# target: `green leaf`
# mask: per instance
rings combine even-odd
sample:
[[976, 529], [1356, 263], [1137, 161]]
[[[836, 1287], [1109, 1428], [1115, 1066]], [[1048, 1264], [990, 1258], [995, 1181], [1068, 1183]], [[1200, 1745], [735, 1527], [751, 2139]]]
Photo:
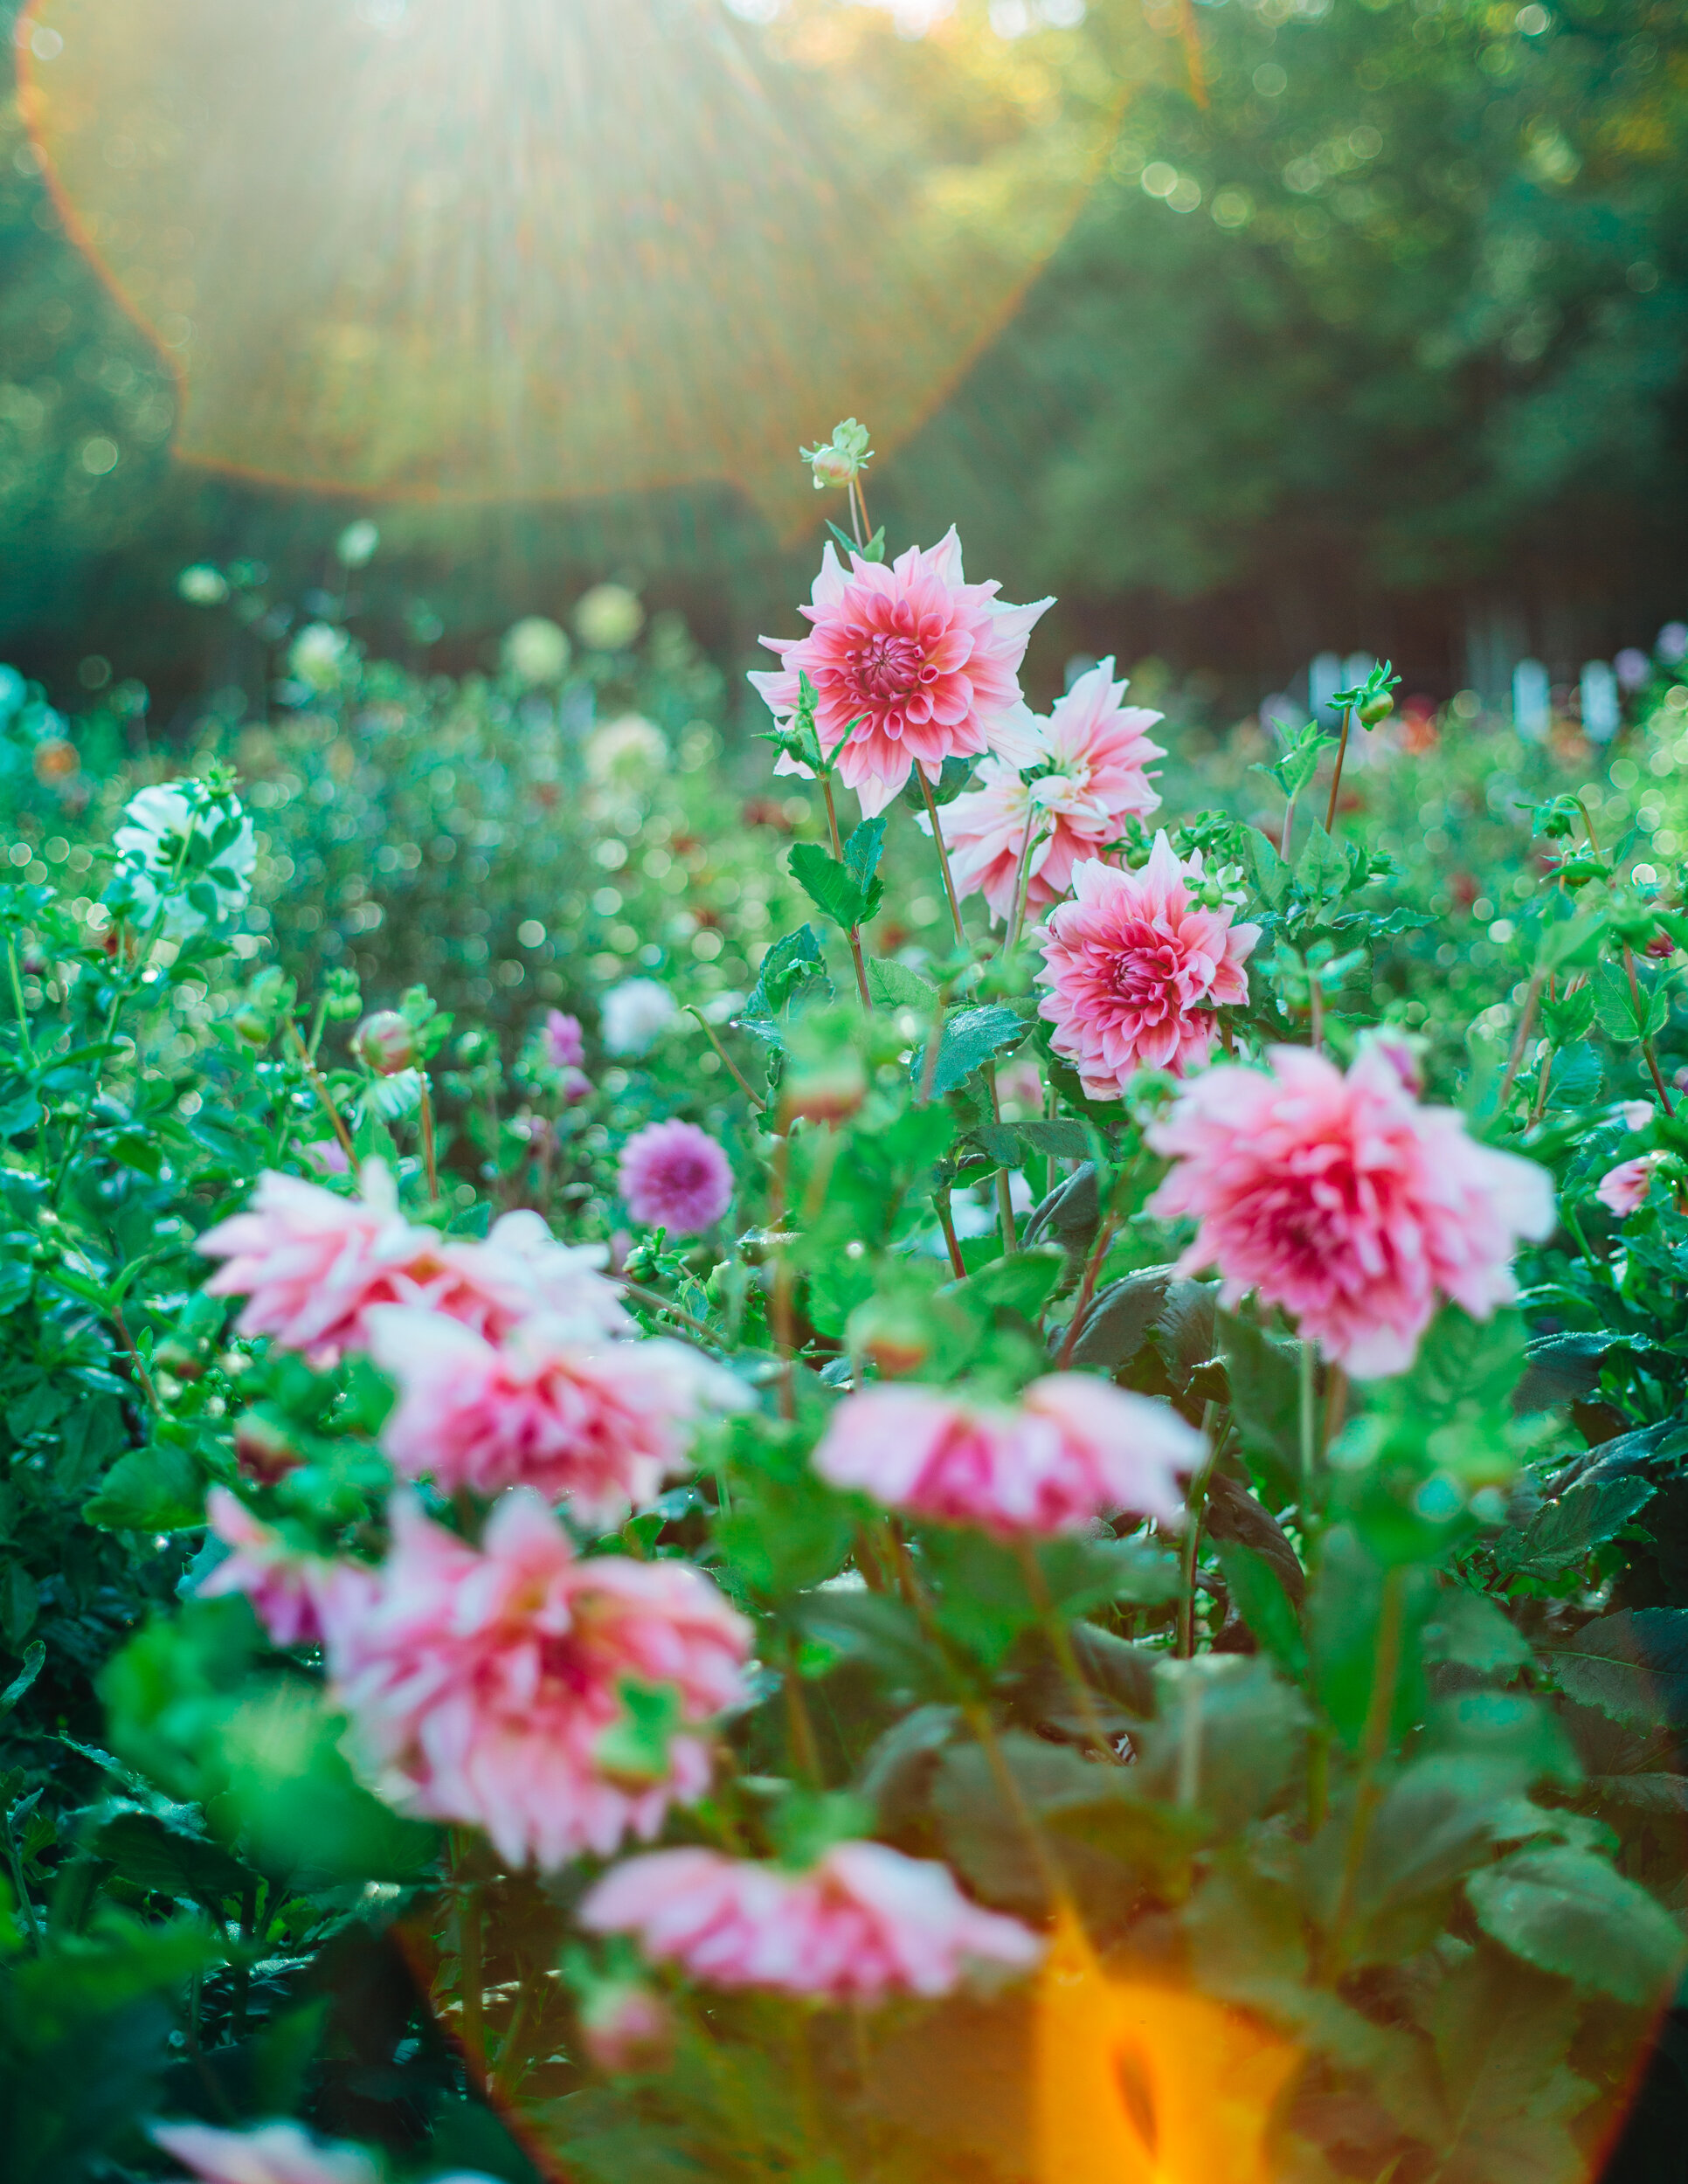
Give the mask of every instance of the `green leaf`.
[[1301, 893], [1311, 902], [1337, 901], [1347, 889], [1350, 868], [1346, 854], [1318, 821], [1314, 821], [1307, 844], [1295, 867], [1295, 882]]
[[190, 1452], [169, 1442], [156, 1441], [119, 1459], [82, 1511], [86, 1522], [105, 1529], [169, 1532], [204, 1523], [204, 1478]]
[[40, 1640], [30, 1642], [24, 1654], [22, 1669], [0, 1694], [0, 1720], [13, 1712], [39, 1676], [45, 1659], [45, 1646]]
[[1655, 1608], [1616, 1613], [1589, 1622], [1567, 1641], [1545, 1635], [1539, 1648], [1557, 1674], [1561, 1689], [1578, 1704], [1592, 1707], [1616, 1721], [1650, 1727], [1663, 1722], [1688, 1724], [1688, 1610]]
[[33, 1287], [33, 1268], [30, 1260], [18, 1258], [0, 1261], [0, 1316], [9, 1315], [27, 1301]]
[[1014, 1125], [1015, 1132], [1037, 1152], [1048, 1158], [1083, 1160], [1090, 1151], [1090, 1136], [1083, 1124], [1067, 1118], [1033, 1119]]
[[999, 1258], [948, 1290], [963, 1305], [990, 1318], [1003, 1312], [1027, 1321], [1035, 1321], [1046, 1305], [1064, 1266], [1064, 1255], [1055, 1248], [1033, 1248]]
[[730, 1513], [716, 1518], [712, 1537], [725, 1559], [751, 1589], [768, 1597], [814, 1586], [836, 1573], [849, 1552], [856, 1522], [850, 1503], [809, 1471], [787, 1479], [764, 1476], [749, 1479], [734, 1476]]
[[[792, 875], [823, 914], [845, 930], [868, 922], [875, 914], [882, 898], [883, 884], [875, 876], [861, 877], [847, 864], [833, 859], [819, 845], [805, 843], [792, 847], [787, 862]], [[882, 819], [870, 823], [884, 826]]]
[[870, 995], [876, 1005], [890, 1008], [915, 1010], [929, 1021], [938, 1006], [938, 988], [910, 969], [894, 960], [868, 957], [866, 965]]
[[1610, 921], [1604, 909], [1575, 914], [1567, 919], [1543, 924], [1538, 952], [1538, 967], [1545, 971], [1556, 971], [1573, 965], [1588, 966], [1595, 962], [1597, 943]]
[[97, 1832], [91, 1846], [100, 1857], [111, 1860], [123, 1877], [145, 1891], [215, 1905], [226, 1897], [244, 1895], [257, 1889], [259, 1876], [212, 1842], [170, 1825], [151, 1813], [127, 1810], [108, 1820]]
[[826, 983], [824, 957], [820, 940], [811, 926], [806, 925], [775, 942], [764, 957], [757, 985], [745, 1005], [744, 1017], [771, 1022], [798, 992], [811, 983]]
[[1533, 1658], [1530, 1644], [1493, 1600], [1470, 1590], [1451, 1588], [1438, 1595], [1422, 1635], [1426, 1660], [1450, 1662], [1486, 1676], [1527, 1665]]
[[1299, 1364], [1297, 1347], [1273, 1339], [1251, 1322], [1221, 1310], [1215, 1314], [1215, 1334], [1229, 1384], [1233, 1417], [1246, 1455], [1280, 1503], [1297, 1498], [1301, 1491], [1300, 1393]]
[[1470, 1877], [1465, 1887], [1480, 1925], [1495, 1939], [1529, 1964], [1635, 2007], [1661, 1997], [1679, 1972], [1685, 1946], [1678, 1925], [1650, 1894], [1591, 1853], [1563, 1846], [1527, 1849]]
[[1236, 1611], [1263, 1648], [1287, 1673], [1299, 1680], [1306, 1676], [1307, 1651], [1298, 1617], [1277, 1570], [1264, 1556], [1237, 1541], [1216, 1542], [1219, 1562]]
[[1523, 1532], [1497, 1544], [1497, 1565], [1505, 1575], [1548, 1578], [1583, 1561], [1594, 1547], [1613, 1538], [1655, 1496], [1654, 1483], [1644, 1477], [1627, 1476], [1574, 1487], [1539, 1511]]
[[[941, 1094], [954, 1090], [993, 1056], [1022, 1041], [1029, 1028], [1026, 1020], [1013, 1010], [997, 1004], [952, 1011], [944, 1024], [932, 1086], [933, 1092]], [[916, 1053], [910, 1066], [910, 1078], [917, 1085], [924, 1081], [924, 1047]]]
[[1568, 2070], [1565, 2060], [1581, 2015], [1574, 1995], [1560, 1982], [1521, 1973], [1500, 1952], [1484, 1946], [1449, 1968], [1435, 1989], [1425, 2017], [1435, 2044], [1448, 2126], [1435, 2144], [1442, 2184], [1574, 2184], [1585, 2173], [1585, 2158], [1566, 2126], [1594, 2098], [1595, 2088]]
[[865, 892], [874, 884], [882, 854], [887, 823], [882, 814], [864, 820], [854, 830], [844, 844], [844, 863], [859, 887]]
[[1173, 1269], [1170, 1264], [1142, 1268], [1103, 1289], [1093, 1299], [1074, 1344], [1070, 1360], [1075, 1366], [1117, 1372], [1139, 1354], [1165, 1308]]
[[156, 1138], [134, 1130], [121, 1130], [105, 1141], [104, 1149], [112, 1159], [153, 1181], [158, 1180], [164, 1165], [163, 1149]]
[[25, 1084], [16, 1092], [0, 1102], [0, 1138], [13, 1138], [39, 1123], [42, 1113], [40, 1102], [32, 1086]]
[[1619, 965], [1603, 961], [1595, 967], [1591, 982], [1595, 997], [1596, 1015], [1602, 1029], [1612, 1038], [1622, 1042], [1633, 1043], [1641, 1033], [1627, 975]]
[[1246, 838], [1257, 888], [1268, 905], [1275, 909], [1281, 905], [1290, 884], [1291, 871], [1264, 833], [1259, 827], [1249, 827]]
[[802, 1593], [792, 1606], [792, 1620], [804, 1635], [843, 1655], [861, 1660], [874, 1669], [891, 1693], [923, 1698], [944, 1686], [941, 1665], [925, 1643], [912, 1610], [900, 1600], [864, 1588], [818, 1589]]

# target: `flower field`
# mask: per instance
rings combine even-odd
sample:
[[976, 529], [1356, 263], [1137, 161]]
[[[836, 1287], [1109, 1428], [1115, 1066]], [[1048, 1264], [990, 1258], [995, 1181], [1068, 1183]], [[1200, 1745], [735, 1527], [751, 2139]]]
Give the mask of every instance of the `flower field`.
[[[0, 739], [10, 813], [0, 1042], [0, 2167], [16, 2184], [193, 2176], [215, 2184], [1589, 2184], [1671, 2140], [1670, 2060], [1647, 2061], [1688, 1956], [1688, 693], [1676, 630], [1643, 665], [1615, 742], [1409, 703], [1382, 663], [1303, 727], [1217, 721], [1165, 677], [1083, 660], [1046, 715], [1027, 702], [1045, 602], [1008, 605], [951, 532], [927, 547], [867, 528], [867, 435], [851, 421], [806, 457], [845, 515], [753, 686], [759, 742], [733, 735], [725, 683], [680, 626], [616, 584], [510, 631], [496, 670], [453, 681], [375, 660], [329, 619], [278, 648], [273, 704], [238, 730], [209, 708], [183, 756], [146, 750], [121, 695], [73, 726], [14, 676]], [[205, 567], [183, 582], [213, 612], [258, 580]]]

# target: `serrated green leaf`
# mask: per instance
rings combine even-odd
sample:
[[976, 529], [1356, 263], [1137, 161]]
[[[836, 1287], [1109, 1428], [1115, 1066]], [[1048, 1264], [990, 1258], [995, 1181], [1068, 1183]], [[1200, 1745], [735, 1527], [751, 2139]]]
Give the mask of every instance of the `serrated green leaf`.
[[771, 1023], [791, 999], [807, 985], [827, 983], [823, 953], [819, 937], [807, 924], [775, 942], [763, 959], [758, 982], [744, 1006], [744, 1018]]
[[882, 898], [882, 883], [875, 876], [864, 881], [844, 863], [832, 858], [818, 844], [796, 844], [789, 853], [788, 866], [792, 874], [822, 913], [845, 930], [868, 922], [875, 915]]
[[1560, 1845], [1525, 1849], [1468, 1878], [1465, 1890], [1481, 1925], [1494, 1939], [1531, 1965], [1634, 2007], [1662, 1996], [1679, 1972], [1685, 1947], [1679, 1926], [1651, 1896], [1603, 1860], [1588, 1852]]
[[1256, 826], [1248, 830], [1247, 844], [1258, 890], [1269, 907], [1276, 909], [1281, 905], [1289, 888], [1291, 877], [1290, 869], [1263, 831]]
[[[1024, 1040], [1030, 1026], [1013, 1010], [996, 1005], [951, 1011], [944, 1021], [932, 1084], [933, 1092], [941, 1094], [955, 1089], [992, 1057]], [[910, 1068], [913, 1082], [924, 1082], [924, 1046], [916, 1053]]]
[[1496, 1544], [1497, 1566], [1508, 1575], [1549, 1577], [1582, 1561], [1594, 1547], [1615, 1537], [1655, 1496], [1653, 1482], [1634, 1476], [1577, 1486], [1543, 1507], [1523, 1531]]
[[1541, 1648], [1568, 1697], [1620, 1722], [1648, 1726], [1664, 1722], [1688, 1724], [1688, 1610], [1657, 1608], [1621, 1612], [1590, 1621], [1567, 1641], [1550, 1635], [1541, 1640]]
[[866, 964], [870, 996], [877, 1006], [915, 1010], [928, 1022], [938, 1007], [938, 989], [911, 969], [893, 960], [869, 957]]
[[104, 1529], [164, 1531], [190, 1528], [204, 1522], [204, 1478], [190, 1452], [169, 1442], [156, 1441], [120, 1458], [82, 1512], [86, 1522]]
[[1263, 1648], [1288, 1674], [1300, 1681], [1307, 1672], [1307, 1651], [1298, 1617], [1276, 1568], [1264, 1556], [1237, 1540], [1215, 1541], [1217, 1557], [1236, 1612]]
[[1339, 899], [1347, 889], [1350, 870], [1349, 860], [1342, 848], [1334, 842], [1320, 823], [1314, 821], [1307, 843], [1295, 867], [1294, 875], [1297, 887], [1310, 901], [1323, 902]]

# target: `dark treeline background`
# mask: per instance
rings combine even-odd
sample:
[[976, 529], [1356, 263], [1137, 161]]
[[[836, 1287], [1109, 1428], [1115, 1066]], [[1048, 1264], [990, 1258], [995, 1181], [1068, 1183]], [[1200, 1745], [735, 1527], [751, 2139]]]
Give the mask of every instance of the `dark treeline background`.
[[[1173, 59], [1197, 39], [1200, 97], [1180, 62], [1127, 99], [1117, 139], [1085, 211], [1009, 325], [912, 443], [875, 467], [875, 510], [902, 540], [961, 522], [971, 574], [1000, 576], [1008, 597], [1061, 594], [1037, 654], [1046, 681], [1075, 650], [1158, 656], [1240, 707], [1286, 683], [1316, 650], [1388, 652], [1432, 695], [1472, 684], [1498, 698], [1512, 660], [1535, 652], [1560, 680], [1688, 610], [1688, 12], [1680, 0], [1226, 0], [1144, 17]], [[383, 547], [359, 580], [358, 632], [370, 646], [458, 669], [484, 658], [515, 615], [555, 612], [597, 577], [633, 579], [654, 604], [679, 605], [723, 660], [742, 666], [759, 628], [790, 628], [816, 556], [813, 536], [782, 545], [728, 492], [571, 508], [370, 509], [211, 477], [173, 461], [171, 377], [63, 232], [14, 110], [0, 133], [0, 652], [68, 704], [109, 673], [145, 681], [163, 722], [209, 688], [253, 681], [250, 639], [176, 595], [184, 564], [261, 558], [273, 591], [300, 598], [324, 580], [333, 536], [352, 515], [377, 517]]]

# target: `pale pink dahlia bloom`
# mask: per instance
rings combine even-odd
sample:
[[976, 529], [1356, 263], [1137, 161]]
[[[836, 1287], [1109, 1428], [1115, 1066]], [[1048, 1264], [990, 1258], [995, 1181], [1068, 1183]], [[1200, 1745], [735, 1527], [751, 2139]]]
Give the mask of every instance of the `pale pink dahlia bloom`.
[[406, 1221], [385, 1164], [371, 1159], [360, 1171], [361, 1196], [351, 1197], [273, 1171], [263, 1173], [248, 1210], [221, 1223], [199, 1238], [199, 1251], [225, 1261], [205, 1284], [209, 1295], [247, 1296], [237, 1329], [246, 1337], [269, 1336], [281, 1347], [303, 1351], [314, 1365], [331, 1365], [347, 1350], [368, 1347], [364, 1311], [377, 1304], [413, 1304], [447, 1313], [495, 1336], [531, 1312], [548, 1310], [613, 1334], [631, 1328], [612, 1287], [597, 1270], [598, 1254], [558, 1245], [536, 1213], [519, 1211], [502, 1218], [484, 1242], [443, 1239], [436, 1230]]
[[1650, 1151], [1625, 1160], [1608, 1171], [1597, 1184], [1595, 1196], [1620, 1220], [1638, 1210], [1647, 1200], [1654, 1171], [1659, 1166], [1663, 1155]]
[[[1017, 607], [996, 601], [997, 583], [969, 584], [964, 579], [960, 543], [954, 528], [931, 549], [911, 548], [888, 567], [852, 552], [847, 575], [829, 542], [805, 616], [815, 627], [800, 640], [760, 640], [780, 659], [780, 668], [748, 677], [781, 723], [795, 716], [802, 673], [816, 690], [815, 727], [820, 744], [868, 816], [882, 811], [906, 784], [916, 764], [935, 781], [946, 757], [993, 752], [1025, 763], [1035, 751], [1035, 736], [1017, 677], [1032, 628], [1052, 600]], [[779, 770], [803, 771], [783, 759]]]
[[1145, 770], [1165, 751], [1145, 734], [1163, 715], [1121, 702], [1128, 684], [1114, 680], [1111, 657], [1082, 676], [1055, 706], [1047, 722], [1037, 721], [1038, 750], [1021, 768], [993, 757], [978, 771], [979, 787], [940, 809], [939, 820], [958, 894], [982, 893], [994, 915], [1010, 920], [1030, 823], [1027, 909], [1035, 913], [1067, 894], [1077, 860], [1097, 854], [1120, 836], [1129, 816], [1147, 817], [1161, 802]]
[[1175, 1525], [1183, 1515], [1177, 1475], [1196, 1469], [1205, 1450], [1201, 1437], [1168, 1407], [1089, 1374], [1055, 1373], [1030, 1384], [1014, 1407], [965, 1403], [946, 1391], [910, 1384], [870, 1386], [846, 1398], [835, 1409], [812, 1461], [832, 1485], [864, 1492], [885, 1505], [943, 1522], [976, 1525], [1004, 1536], [1076, 1531], [1097, 1515], [1128, 1509]]
[[[194, 2122], [154, 2125], [149, 2135], [200, 2184], [382, 2184], [383, 2172], [375, 2160], [357, 2146], [319, 2140], [293, 2122], [272, 2121], [237, 2132]], [[478, 2173], [457, 2172], [437, 2179], [435, 2184], [493, 2184], [491, 2180]]]
[[318, 1642], [321, 1635], [315, 1595], [331, 1565], [292, 1550], [280, 1532], [262, 1522], [228, 1489], [219, 1484], [208, 1489], [205, 1511], [208, 1529], [232, 1551], [196, 1587], [200, 1597], [209, 1598], [244, 1593], [277, 1646]]
[[676, 1120], [647, 1126], [626, 1142], [618, 1168], [618, 1187], [633, 1220], [680, 1235], [696, 1234], [710, 1227], [724, 1215], [732, 1199], [733, 1177], [729, 1158], [717, 1142], [695, 1124]]
[[584, 1036], [578, 1018], [552, 1008], [548, 1013], [542, 1028], [542, 1043], [544, 1057], [550, 1066], [559, 1070], [578, 1068], [585, 1061]]
[[[585, 1851], [608, 1856], [630, 1832], [649, 1841], [675, 1802], [692, 1803], [707, 1789], [711, 1758], [701, 1724], [744, 1699], [752, 1629], [698, 1569], [679, 1560], [578, 1556], [559, 1521], [529, 1489], [509, 1493], [493, 1512], [478, 1550], [429, 1519], [408, 1489], [391, 1501], [392, 1545], [378, 1572], [342, 1565], [319, 1601], [335, 1697], [349, 1714], [348, 1749], [382, 1796], [399, 1809], [482, 1828], [506, 1861], [553, 1868]], [[602, 1740], [625, 1717], [620, 1687], [626, 1682], [675, 1690], [682, 1726], [668, 1741], [665, 1772], [613, 1773], [598, 1752]]]
[[875, 1841], [837, 1842], [804, 1872], [737, 1860], [705, 1848], [673, 1849], [637, 1856], [612, 1869], [588, 1892], [578, 1915], [589, 1932], [633, 1934], [652, 1960], [675, 1962], [697, 1980], [722, 1988], [763, 1988], [838, 2001], [877, 2001], [896, 1992], [937, 1997], [952, 1991], [974, 1963], [1027, 1970], [1042, 1956], [1044, 1942], [1019, 1921], [977, 1907], [963, 1896], [945, 1865], [910, 1857]]
[[1384, 1049], [1367, 1043], [1344, 1075], [1328, 1059], [1298, 1048], [1272, 1049], [1272, 1073], [1233, 1065], [1214, 1068], [1183, 1090], [1169, 1117], [1150, 1130], [1150, 1144], [1176, 1163], [1148, 1209], [1165, 1219], [1193, 1215], [1200, 1226], [1180, 1267], [1186, 1274], [1215, 1264], [1224, 1278], [1221, 1301], [1230, 1307], [1251, 1289], [1296, 1316], [1302, 1332], [1358, 1378], [1375, 1378], [1405, 1370], [1442, 1293], [1480, 1319], [1515, 1296], [1509, 1263], [1519, 1238], [1544, 1239], [1555, 1222], [1552, 1180], [1539, 1165], [1473, 1141], [1456, 1111], [1415, 1104]]
[[680, 1343], [662, 1338], [623, 1343], [583, 1342], [570, 1324], [539, 1317], [522, 1321], [496, 1345], [474, 1330], [428, 1311], [379, 1306], [367, 1315], [373, 1358], [399, 1385], [399, 1400], [382, 1431], [382, 1446], [403, 1476], [430, 1477], [446, 1494], [465, 1488], [488, 1497], [515, 1485], [531, 1485], [552, 1503], [566, 1499], [580, 1524], [607, 1531], [658, 1493], [665, 1478], [684, 1468], [690, 1432], [705, 1414], [746, 1407], [751, 1397], [737, 1378]]
[[1140, 872], [1123, 871], [1090, 858], [1073, 868], [1074, 901], [1055, 909], [1047, 922], [1038, 980], [1052, 988], [1040, 1004], [1040, 1014], [1055, 1026], [1052, 1048], [1077, 1068], [1085, 1094], [1096, 1099], [1118, 1098], [1140, 1068], [1165, 1069], [1180, 1076], [1207, 1063], [1218, 1038], [1217, 1007], [1246, 1002], [1249, 988], [1243, 965], [1261, 936], [1258, 925], [1234, 923], [1228, 908], [1206, 909], [1192, 896], [1189, 882], [1201, 878], [1200, 854], [1181, 863], [1163, 832], [1157, 834], [1148, 863]]

